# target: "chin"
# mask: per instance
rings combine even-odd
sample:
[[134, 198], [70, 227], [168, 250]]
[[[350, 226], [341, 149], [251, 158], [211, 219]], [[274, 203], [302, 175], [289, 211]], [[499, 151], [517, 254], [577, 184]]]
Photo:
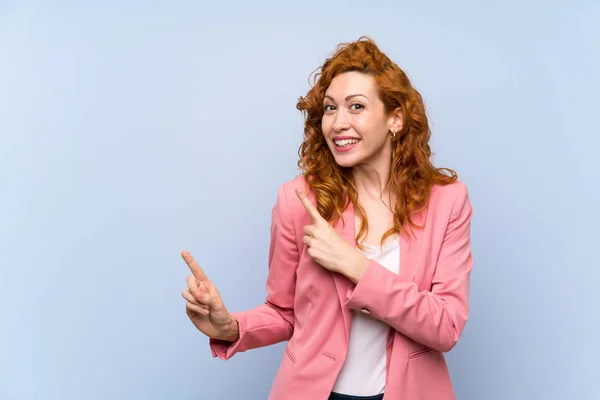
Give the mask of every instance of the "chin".
[[334, 156], [335, 161], [338, 166], [345, 168], [350, 168], [355, 166], [358, 162], [354, 157], [336, 157]]

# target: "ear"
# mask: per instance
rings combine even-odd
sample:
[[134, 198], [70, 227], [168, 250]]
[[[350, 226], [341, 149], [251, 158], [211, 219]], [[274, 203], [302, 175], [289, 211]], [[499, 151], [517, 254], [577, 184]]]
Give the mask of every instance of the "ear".
[[390, 116], [389, 121], [389, 130], [394, 132], [398, 132], [402, 129], [403, 125], [403, 116], [400, 108], [395, 109]]

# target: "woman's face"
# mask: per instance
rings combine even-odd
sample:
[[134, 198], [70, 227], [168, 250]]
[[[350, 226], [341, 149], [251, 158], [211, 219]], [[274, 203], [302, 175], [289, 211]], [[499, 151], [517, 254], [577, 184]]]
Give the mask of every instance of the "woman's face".
[[326, 91], [324, 98], [324, 113], [321, 127], [326, 141], [337, 163], [343, 167], [353, 167], [358, 165], [386, 163], [391, 159], [391, 142], [388, 134], [391, 128], [396, 128], [394, 116], [385, 115], [384, 106], [377, 93], [375, 79], [369, 75], [354, 71], [341, 74], [335, 77]]

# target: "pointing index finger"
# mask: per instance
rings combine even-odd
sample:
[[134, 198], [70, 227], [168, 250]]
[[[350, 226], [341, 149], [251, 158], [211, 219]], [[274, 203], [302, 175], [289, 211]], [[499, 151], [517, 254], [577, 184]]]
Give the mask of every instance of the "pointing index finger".
[[317, 209], [309, 199], [305, 192], [301, 189], [296, 189], [296, 193], [305, 208], [311, 217], [311, 218], [313, 222], [314, 223], [323, 219], [323, 218], [320, 214]]
[[184, 250], [181, 254], [184, 260], [187, 264], [190, 269], [198, 282], [203, 281], [208, 279], [204, 272], [197, 262], [194, 259], [189, 252]]

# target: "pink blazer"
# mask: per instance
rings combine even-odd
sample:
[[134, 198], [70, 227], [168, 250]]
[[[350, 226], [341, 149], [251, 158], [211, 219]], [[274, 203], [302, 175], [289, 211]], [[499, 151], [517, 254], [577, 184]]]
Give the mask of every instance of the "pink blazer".
[[[449, 351], [457, 342], [468, 318], [469, 280], [472, 264], [470, 235], [471, 207], [466, 186], [459, 182], [444, 186], [433, 186], [428, 210], [414, 216], [418, 224], [426, 223], [424, 229], [415, 230], [416, 237], [400, 236], [401, 253], [399, 275], [372, 261], [357, 285], [342, 275], [328, 271], [310, 258], [302, 241], [304, 225], [312, 224], [309, 216], [295, 193], [296, 188], [303, 187], [315, 204], [314, 194], [308, 190], [305, 179], [301, 176], [284, 184], [279, 188], [272, 216], [266, 303], [245, 312], [232, 313], [239, 322], [240, 338], [233, 343], [210, 339], [212, 355], [225, 360], [240, 352], [288, 340], [284, 354], [269, 395], [269, 400], [324, 400], [328, 398], [344, 362], [348, 347], [352, 308], [367, 313], [389, 325], [385, 400], [443, 400], [455, 398], [443, 352]], [[334, 227], [344, 239], [355, 246], [354, 208], [351, 204], [343, 213], [345, 224], [340, 221]]]

